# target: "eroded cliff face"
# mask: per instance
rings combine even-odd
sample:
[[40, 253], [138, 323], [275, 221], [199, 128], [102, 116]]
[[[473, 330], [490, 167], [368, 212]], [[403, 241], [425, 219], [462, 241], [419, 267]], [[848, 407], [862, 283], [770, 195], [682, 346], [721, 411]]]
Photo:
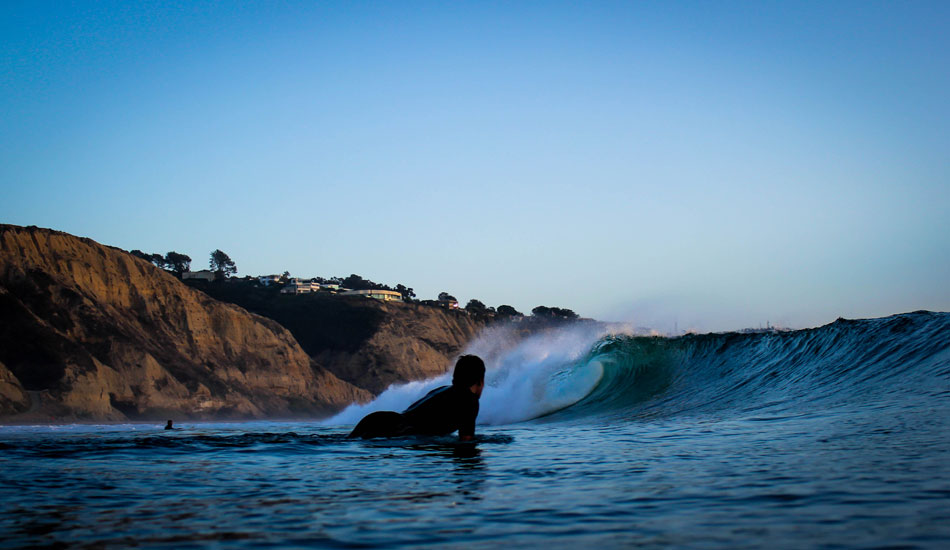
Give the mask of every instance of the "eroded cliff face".
[[427, 306], [392, 302], [372, 304], [382, 312], [380, 320], [371, 336], [355, 350], [325, 349], [316, 351], [314, 358], [338, 377], [375, 394], [380, 393], [392, 384], [425, 379], [443, 374], [453, 368], [453, 361], [483, 326], [473, 321], [465, 315]]
[[306, 352], [319, 364], [343, 380], [376, 394], [380, 393], [392, 384], [431, 378], [452, 369], [455, 359], [484, 326], [463, 312], [446, 310], [436, 307], [398, 302], [382, 302], [368, 298], [333, 296], [320, 293], [295, 296], [280, 294], [276, 288], [265, 288], [241, 281], [209, 283], [188, 281], [190, 285], [201, 289], [216, 299], [234, 303], [250, 311], [275, 320], [290, 331]]
[[49, 230], [0, 225], [0, 414], [8, 420], [134, 419], [290, 416], [328, 414], [352, 402], [368, 400], [370, 394], [343, 381], [313, 361], [285, 328], [269, 319], [254, 315], [235, 305], [220, 302], [182, 284], [177, 278], [127, 253], [85, 239]]

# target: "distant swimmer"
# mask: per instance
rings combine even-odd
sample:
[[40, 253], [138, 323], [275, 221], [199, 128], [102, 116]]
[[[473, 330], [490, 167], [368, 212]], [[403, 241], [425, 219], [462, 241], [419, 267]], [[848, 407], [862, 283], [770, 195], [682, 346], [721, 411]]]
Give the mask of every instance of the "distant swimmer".
[[394, 437], [410, 435], [448, 435], [458, 430], [460, 441], [469, 441], [474, 437], [476, 420], [479, 409], [479, 399], [484, 388], [485, 365], [480, 357], [473, 355], [464, 355], [456, 362], [451, 386], [443, 386], [429, 392], [426, 396], [412, 404], [402, 413], [390, 411], [378, 411], [365, 416], [347, 437], [356, 438]]
[[166, 430], [171, 430], [175, 429], [173, 426], [173, 421], [171, 420], [167, 420], [167, 423], [165, 427], [163, 428]]

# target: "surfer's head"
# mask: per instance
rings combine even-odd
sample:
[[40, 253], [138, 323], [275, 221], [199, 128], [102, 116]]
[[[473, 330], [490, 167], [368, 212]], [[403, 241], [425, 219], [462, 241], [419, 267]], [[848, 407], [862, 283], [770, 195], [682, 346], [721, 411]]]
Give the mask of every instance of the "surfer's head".
[[485, 365], [482, 359], [475, 355], [463, 355], [458, 360], [455, 366], [452, 383], [455, 386], [467, 388], [471, 388], [476, 395], [479, 396], [484, 385]]

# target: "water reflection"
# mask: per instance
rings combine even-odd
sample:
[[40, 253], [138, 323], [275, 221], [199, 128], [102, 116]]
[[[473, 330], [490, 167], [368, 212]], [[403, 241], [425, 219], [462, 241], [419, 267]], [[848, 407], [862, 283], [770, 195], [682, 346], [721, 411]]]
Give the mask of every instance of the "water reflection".
[[468, 500], [476, 501], [482, 499], [481, 492], [487, 478], [487, 468], [482, 455], [482, 450], [476, 442], [455, 442], [453, 443], [420, 443], [411, 445], [406, 448], [416, 451], [422, 451], [428, 456], [444, 459], [449, 459], [454, 467], [452, 477], [447, 479], [456, 486], [455, 487], [457, 494]]

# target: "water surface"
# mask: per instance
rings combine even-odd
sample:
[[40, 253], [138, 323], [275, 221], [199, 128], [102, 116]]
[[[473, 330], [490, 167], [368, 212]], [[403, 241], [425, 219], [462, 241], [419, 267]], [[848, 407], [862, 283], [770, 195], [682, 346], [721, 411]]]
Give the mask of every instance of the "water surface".
[[[547, 352], [530, 354], [524, 346], [488, 353], [491, 370], [482, 406], [486, 421], [473, 445], [448, 438], [356, 441], [345, 439], [349, 417], [365, 413], [365, 406], [326, 422], [185, 423], [174, 432], [149, 424], [0, 427], [0, 533], [3, 547], [278, 548], [322, 547], [441, 548], [537, 547], [850, 548], [947, 548], [950, 536], [950, 315], [918, 313], [783, 334], [713, 335], [671, 340], [612, 336], [581, 346], [564, 336], [574, 353], [558, 352], [558, 339], [525, 344]], [[422, 386], [393, 389], [382, 401], [390, 405], [427, 389]]]

